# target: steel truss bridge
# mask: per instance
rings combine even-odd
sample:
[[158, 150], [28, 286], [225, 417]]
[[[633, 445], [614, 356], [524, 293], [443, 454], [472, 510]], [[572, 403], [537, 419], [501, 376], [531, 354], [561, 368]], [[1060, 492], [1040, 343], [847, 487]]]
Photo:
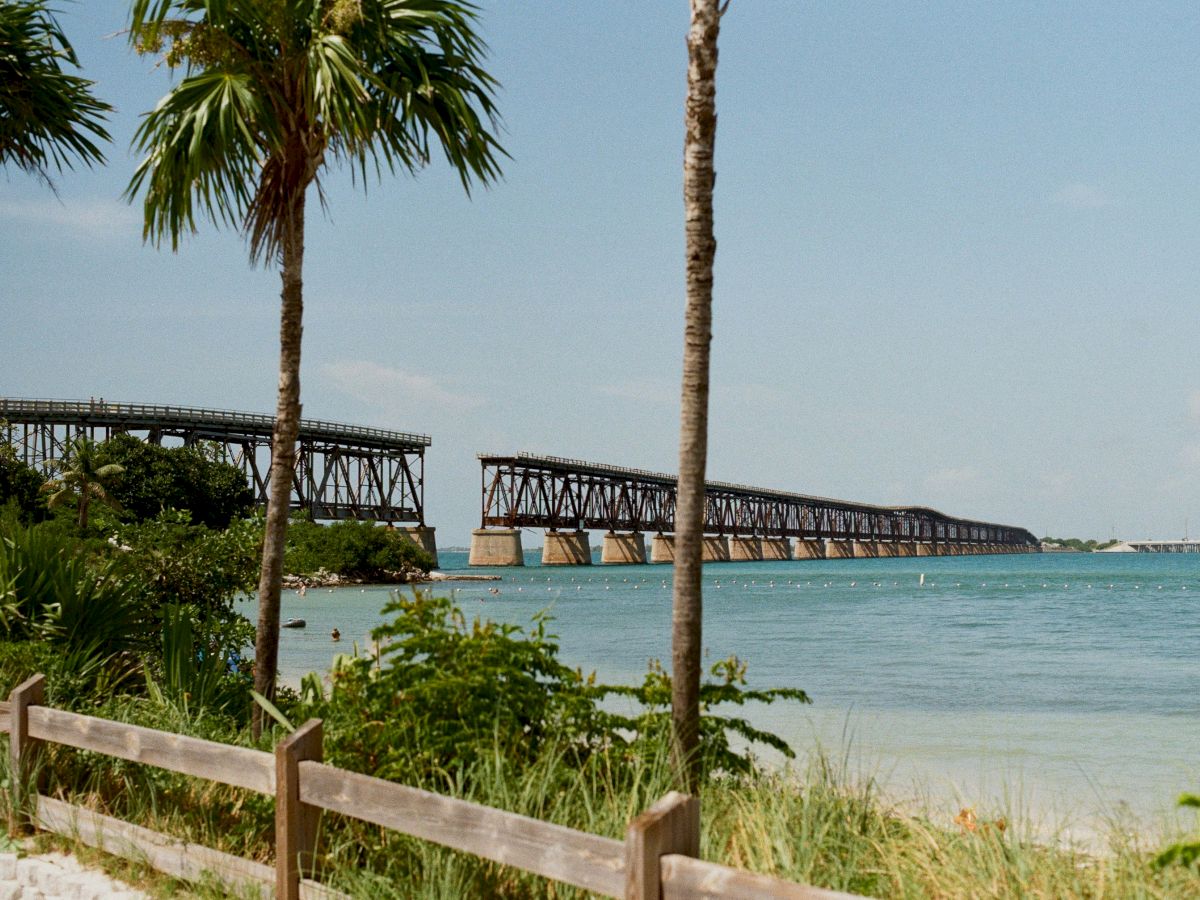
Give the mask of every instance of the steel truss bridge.
[[[675, 531], [676, 476], [550, 456], [521, 453], [514, 455], [478, 454], [482, 465], [482, 527], [520, 528], [533, 527], [554, 530], [593, 530], [666, 533]], [[951, 517], [925, 507], [884, 507], [712, 481], [706, 483], [705, 534], [734, 537], [817, 539], [1007, 545], [1017, 547], [1040, 547], [1035, 535], [1022, 528]]]
[[[28, 466], [40, 467], [63, 456], [66, 445], [80, 434], [101, 442], [116, 434], [131, 433], [157, 445], [170, 438], [189, 446], [208, 441], [217, 447], [224, 460], [242, 469], [261, 509], [266, 507], [274, 418], [269, 416], [203, 408], [107, 402], [103, 400], [76, 401], [0, 398], [0, 434]], [[300, 423], [291, 507], [319, 519], [369, 519], [379, 521], [424, 524], [424, 452], [431, 442], [429, 436], [304, 419]]]

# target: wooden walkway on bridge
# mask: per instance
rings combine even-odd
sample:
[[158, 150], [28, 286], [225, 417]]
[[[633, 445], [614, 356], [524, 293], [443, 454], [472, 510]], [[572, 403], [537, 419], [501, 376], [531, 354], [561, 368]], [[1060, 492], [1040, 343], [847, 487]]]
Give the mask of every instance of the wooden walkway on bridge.
[[[109, 402], [104, 400], [49, 400], [0, 397], [0, 434], [26, 464], [38, 467], [61, 457], [70, 441], [80, 435], [101, 441], [122, 433], [134, 434], [156, 444], [170, 438], [188, 446], [207, 441], [220, 448], [223, 458], [243, 471], [260, 507], [265, 509], [268, 497], [268, 478], [274, 421], [271, 416], [236, 411], [171, 405]], [[367, 519], [424, 526], [424, 452], [432, 443], [426, 435], [307, 419], [300, 420], [291, 507], [319, 519]]]

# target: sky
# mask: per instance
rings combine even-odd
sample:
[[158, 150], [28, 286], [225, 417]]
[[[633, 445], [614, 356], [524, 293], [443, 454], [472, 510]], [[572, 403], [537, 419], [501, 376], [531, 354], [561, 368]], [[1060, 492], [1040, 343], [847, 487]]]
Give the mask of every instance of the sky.
[[[1186, 3], [828, 3], [734, 0], [722, 23], [718, 85], [715, 290], [709, 477], [878, 504], [916, 504], [1058, 536], [1177, 538], [1200, 529], [1200, 303], [1199, 6]], [[687, 2], [528, 2], [483, 2], [480, 17], [503, 120], [504, 179], [467, 197], [442, 159], [419, 174], [354, 185], [347, 170], [327, 172], [328, 215], [308, 217], [302, 393], [306, 417], [428, 433], [426, 515], [442, 546], [466, 543], [480, 516], [478, 452], [530, 451], [663, 471], [676, 471], [684, 288], [682, 157]], [[172, 84], [169, 71], [127, 49], [124, 1], [61, 2], [60, 19], [99, 95], [116, 106], [107, 165], [54, 177], [57, 192], [10, 166], [0, 176], [0, 395], [182, 404], [271, 413], [278, 379], [278, 273], [251, 266], [240, 234], [205, 224], [174, 253], [142, 243], [140, 207], [120, 200], [138, 159], [129, 144], [139, 119]]]

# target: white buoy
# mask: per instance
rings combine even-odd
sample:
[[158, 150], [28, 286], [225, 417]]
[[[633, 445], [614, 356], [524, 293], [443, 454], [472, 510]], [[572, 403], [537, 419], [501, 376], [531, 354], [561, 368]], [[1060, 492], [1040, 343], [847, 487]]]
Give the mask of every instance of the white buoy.
[[919, 577], [919, 586], [924, 586], [925, 584], [925, 574], [921, 573]]

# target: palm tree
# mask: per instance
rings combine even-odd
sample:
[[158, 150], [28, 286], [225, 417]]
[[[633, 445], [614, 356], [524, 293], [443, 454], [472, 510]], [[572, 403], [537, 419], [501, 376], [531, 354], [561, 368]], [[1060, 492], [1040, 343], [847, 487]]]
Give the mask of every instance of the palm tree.
[[47, 507], [54, 508], [78, 495], [78, 525], [81, 531], [87, 529], [89, 508], [92, 501], [96, 500], [118, 511], [122, 508], [118, 501], [108, 493], [107, 483], [124, 472], [124, 467], [115, 463], [101, 465], [97, 444], [86, 436], [80, 434], [67, 445], [62, 458], [48, 461], [47, 466], [61, 474], [43, 484], [41, 490], [50, 493], [47, 502]]
[[[130, 36], [140, 52], [164, 52], [168, 65], [184, 67], [184, 76], [147, 116], [135, 136], [135, 145], [147, 154], [126, 191], [131, 198], [144, 189], [144, 237], [157, 244], [167, 237], [175, 250], [184, 231], [194, 231], [197, 213], [244, 231], [252, 261], [279, 265], [282, 279], [279, 382], [259, 597], [255, 689], [273, 698], [277, 663], [281, 573], [299, 423], [304, 231], [307, 189], [315, 184], [323, 202], [319, 179], [329, 162], [347, 162], [365, 185], [369, 171], [414, 171], [428, 163], [436, 145], [459, 174], [464, 188], [496, 179], [503, 151], [491, 131], [498, 123], [492, 97], [496, 83], [480, 65], [486, 48], [474, 32], [475, 8], [464, 0], [134, 0]], [[261, 733], [261, 710], [255, 709], [254, 734]]]
[[686, 295], [675, 559], [672, 622], [672, 754], [675, 779], [681, 791], [697, 795], [701, 773], [699, 749], [699, 708], [702, 620], [701, 569], [705, 496], [713, 271], [716, 243], [713, 228], [714, 153], [716, 128], [715, 79], [718, 55], [717, 44], [721, 13], [717, 0], [691, 0], [691, 25], [687, 41], [689, 61], [685, 107], [684, 186], [686, 254]]
[[43, 0], [0, 0], [0, 164], [11, 163], [50, 182], [48, 169], [52, 166], [60, 172], [76, 158], [87, 164], [103, 162], [103, 156], [95, 141], [109, 141], [110, 137], [102, 125], [112, 107], [94, 97], [90, 89], [94, 82], [63, 71], [63, 63], [78, 67], [78, 61], [72, 47]]

